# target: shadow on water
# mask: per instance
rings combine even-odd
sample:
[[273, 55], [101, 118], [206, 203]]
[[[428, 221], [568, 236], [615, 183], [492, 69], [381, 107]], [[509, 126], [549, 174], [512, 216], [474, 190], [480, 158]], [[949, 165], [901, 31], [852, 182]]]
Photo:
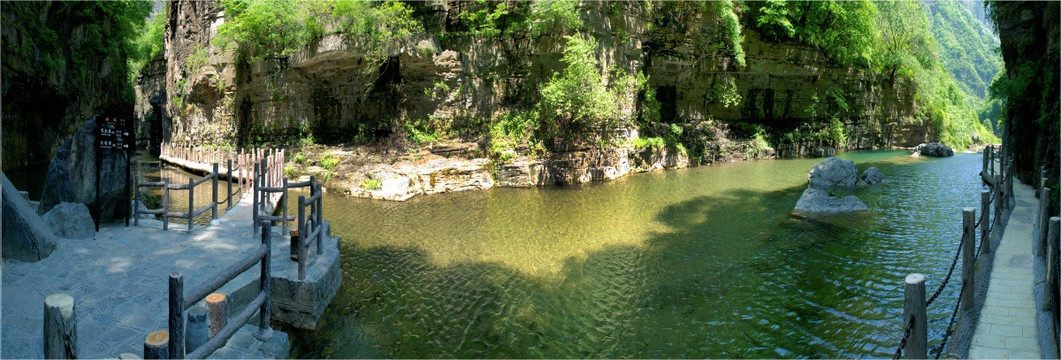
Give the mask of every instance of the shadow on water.
[[[346, 238], [341, 243], [344, 283], [315, 331], [291, 330], [294, 357], [502, 358], [885, 357], [893, 353], [899, 339], [902, 301], [901, 278], [915, 269], [939, 280], [946, 271], [955, 243], [948, 239], [929, 244], [919, 239], [947, 238], [952, 230], [915, 230], [928, 224], [952, 222], [957, 217], [915, 200], [932, 192], [916, 186], [934, 186], [919, 179], [903, 179], [899, 169], [907, 163], [882, 162], [876, 165], [893, 177], [891, 183], [858, 191], [874, 211], [821, 219], [797, 217], [789, 213], [806, 185], [786, 186], [770, 191], [731, 189], [689, 198], [656, 208], [637, 203], [657, 225], [639, 241], [610, 243], [589, 250], [566, 251], [557, 273], [533, 271], [502, 261], [478, 260], [440, 261], [435, 235], [429, 232], [399, 245], [365, 243]], [[957, 293], [952, 285], [935, 308], [930, 308], [929, 343], [938, 344]], [[532, 229], [511, 229], [514, 243]], [[564, 242], [578, 242], [583, 234], [574, 231]], [[489, 244], [461, 245], [489, 252]], [[600, 236], [620, 238], [623, 228]], [[539, 256], [530, 250], [519, 256]], [[938, 207], [952, 209], [952, 201]], [[520, 207], [541, 206], [527, 202]]]

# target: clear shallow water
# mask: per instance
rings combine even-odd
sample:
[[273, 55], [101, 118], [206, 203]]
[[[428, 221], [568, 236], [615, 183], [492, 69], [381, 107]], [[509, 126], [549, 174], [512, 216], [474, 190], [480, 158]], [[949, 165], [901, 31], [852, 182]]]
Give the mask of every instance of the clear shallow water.
[[[911, 159], [904, 150], [844, 153], [839, 157], [855, 161], [860, 171], [877, 165], [889, 181], [857, 190], [857, 194], [874, 211], [819, 220], [796, 218], [790, 213], [806, 184], [807, 170], [821, 159], [767, 161], [719, 165], [629, 176], [616, 181], [581, 187], [489, 190], [422, 197], [399, 203], [326, 196], [325, 217], [340, 236], [344, 283], [315, 331], [293, 331], [293, 357], [685, 358], [694, 357], [889, 357], [901, 338], [902, 280], [910, 272], [926, 273], [930, 293], [944, 277], [960, 240], [962, 207], [978, 205], [980, 156], [962, 153], [947, 159]], [[930, 309], [929, 344], [939, 346], [959, 288], [954, 281]]]

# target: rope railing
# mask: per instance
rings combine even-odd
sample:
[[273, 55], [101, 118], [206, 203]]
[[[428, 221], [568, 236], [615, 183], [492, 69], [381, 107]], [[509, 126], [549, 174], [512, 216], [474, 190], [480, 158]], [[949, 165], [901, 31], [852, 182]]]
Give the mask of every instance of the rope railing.
[[[1009, 188], [1012, 177], [1012, 165], [1006, 167], [1006, 171], [994, 175], [994, 146], [985, 148], [982, 174], [989, 189], [981, 191], [981, 217], [976, 221], [975, 208], [966, 208], [962, 209], [963, 233], [948, 271], [942, 282], [927, 301], [924, 300], [924, 275], [914, 273], [907, 276], [905, 293], [904, 318], [909, 320], [895, 355], [896, 359], [900, 357], [906, 347], [912, 348], [906, 354], [907, 358], [927, 358], [927, 324], [924, 320], [929, 306], [937, 300], [949, 283], [957, 264], [958, 258], [963, 257], [962, 285], [943, 339], [936, 352], [935, 358], [939, 359], [945, 350], [951, 336], [960, 309], [968, 309], [974, 304], [974, 268], [981, 255], [991, 251], [991, 237], [995, 235], [1001, 217], [1002, 209], [1011, 207], [1012, 192]], [[995, 222], [990, 222], [989, 210], [991, 204], [995, 205]], [[980, 229], [980, 247], [976, 247], [976, 229]], [[991, 182], [987, 181], [987, 175], [1000, 181]], [[1005, 156], [999, 164], [1005, 164]], [[913, 319], [922, 319], [916, 323]]]

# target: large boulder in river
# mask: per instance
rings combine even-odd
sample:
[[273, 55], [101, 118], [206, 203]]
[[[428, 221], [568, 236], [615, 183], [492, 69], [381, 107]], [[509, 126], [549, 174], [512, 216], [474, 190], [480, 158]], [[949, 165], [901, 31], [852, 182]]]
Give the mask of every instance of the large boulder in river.
[[832, 196], [827, 190], [808, 188], [804, 192], [799, 200], [798, 200], [794, 210], [798, 212], [805, 213], [830, 214], [870, 210], [859, 198], [854, 195], [849, 195], [841, 197]]
[[50, 209], [42, 218], [55, 235], [62, 238], [71, 238], [73, 239], [92, 238], [96, 235], [95, 226], [89, 210], [86, 205], [79, 203], [74, 203], [64, 202]]
[[[96, 120], [95, 116], [87, 121], [69, 138], [59, 146], [49, 166], [38, 213], [43, 214], [62, 202], [73, 202], [85, 204], [89, 209], [94, 209], [96, 198], [96, 151], [95, 147], [96, 137], [95, 131]], [[124, 217], [129, 205], [125, 190], [126, 182], [126, 154], [121, 151], [104, 150], [99, 172], [100, 200], [100, 221], [105, 222]]]
[[850, 188], [856, 186], [857, 176], [857, 169], [852, 161], [846, 161], [834, 157], [830, 157], [813, 166], [809, 174], [809, 187], [817, 189], [826, 190], [837, 188]]
[[866, 184], [874, 184], [879, 183], [884, 181], [884, 177], [878, 168], [874, 167], [870, 167], [864, 171], [860, 179]]
[[18, 191], [5, 175], [2, 175], [2, 224], [2, 250], [3, 258], [34, 262], [49, 256], [56, 246], [56, 237], [45, 224], [26, 199], [19, 195]]
[[914, 148], [914, 156], [944, 157], [948, 157], [953, 156], [954, 152], [951, 148], [941, 143], [923, 143]]

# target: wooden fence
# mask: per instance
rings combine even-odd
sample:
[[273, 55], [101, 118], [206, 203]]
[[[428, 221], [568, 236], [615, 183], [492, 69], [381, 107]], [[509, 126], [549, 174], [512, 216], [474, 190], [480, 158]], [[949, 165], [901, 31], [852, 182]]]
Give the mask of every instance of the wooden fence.
[[[270, 221], [262, 221], [261, 244], [247, 256], [219, 273], [213, 277], [202, 282], [200, 286], [185, 292], [183, 275], [178, 270], [170, 274], [168, 305], [169, 312], [168, 329], [169, 337], [167, 353], [170, 359], [192, 358], [197, 359], [205, 358], [221, 347], [257, 312], [259, 316], [259, 325], [262, 332], [270, 332], [270, 317], [271, 295], [270, 282], [271, 225]], [[185, 346], [185, 311], [208, 296], [239, 275], [260, 262], [259, 292], [252, 301], [229, 322], [224, 325], [216, 334], [202, 345], [186, 354]], [[149, 354], [145, 351], [145, 358], [149, 358]]]
[[[975, 297], [974, 271], [980, 254], [988, 254], [992, 252], [990, 239], [1001, 231], [1000, 224], [1003, 210], [1013, 207], [1012, 174], [1012, 160], [999, 151], [1002, 156], [998, 157], [998, 172], [995, 171], [996, 153], [995, 147], [989, 146], [985, 148], [981, 176], [983, 181], [990, 189], [981, 190], [980, 219], [976, 220], [975, 209], [971, 207], [962, 209], [963, 228], [962, 237], [947, 275], [932, 296], [926, 300], [925, 282], [926, 276], [918, 273], [909, 274], [904, 280], [904, 309], [903, 314], [904, 334], [893, 358], [898, 359], [905, 352], [906, 358], [917, 359], [927, 358], [928, 352], [927, 329], [927, 309], [938, 297], [946, 287], [956, 266], [959, 255], [963, 255], [962, 282], [958, 300], [953, 310], [949, 324], [935, 358], [940, 358], [952, 333], [956, 317], [960, 309], [968, 310], [975, 304]], [[981, 245], [976, 247], [976, 227], [980, 228]], [[991, 204], [994, 204], [994, 221], [990, 221]], [[1006, 164], [1004, 172], [1002, 164]]]
[[[170, 184], [166, 178], [159, 182], [139, 182], [139, 176], [134, 177], [135, 190], [134, 195], [136, 206], [134, 206], [134, 225], [139, 226], [139, 217], [140, 213], [162, 215], [163, 221], [163, 230], [168, 230], [169, 218], [184, 218], [188, 220], [188, 231], [192, 230], [195, 217], [203, 213], [207, 210], [212, 210], [212, 219], [217, 219], [218, 191], [218, 163], [213, 163], [213, 172], [197, 180], [189, 176], [187, 184]], [[163, 191], [162, 208], [156, 209], [140, 210], [140, 188], [160, 187]], [[169, 210], [171, 190], [188, 190], [188, 212], [174, 212]], [[212, 181], [211, 203], [198, 209], [195, 208], [195, 187], [207, 181]], [[230, 179], [228, 186], [229, 197], [231, 201], [231, 188], [232, 184]]]
[[[299, 186], [304, 185], [310, 188], [310, 197], [306, 199], [304, 195], [299, 195], [298, 202], [298, 216], [297, 220], [298, 238], [297, 246], [298, 274], [298, 280], [305, 280], [305, 270], [308, 259], [308, 249], [314, 242], [316, 245], [317, 255], [321, 254], [323, 250], [322, 239], [324, 231], [322, 209], [322, 184], [314, 181], [316, 180], [312, 176], [308, 182], [295, 184], [295, 186]], [[307, 217], [306, 210], [308, 206], [310, 211]]]

